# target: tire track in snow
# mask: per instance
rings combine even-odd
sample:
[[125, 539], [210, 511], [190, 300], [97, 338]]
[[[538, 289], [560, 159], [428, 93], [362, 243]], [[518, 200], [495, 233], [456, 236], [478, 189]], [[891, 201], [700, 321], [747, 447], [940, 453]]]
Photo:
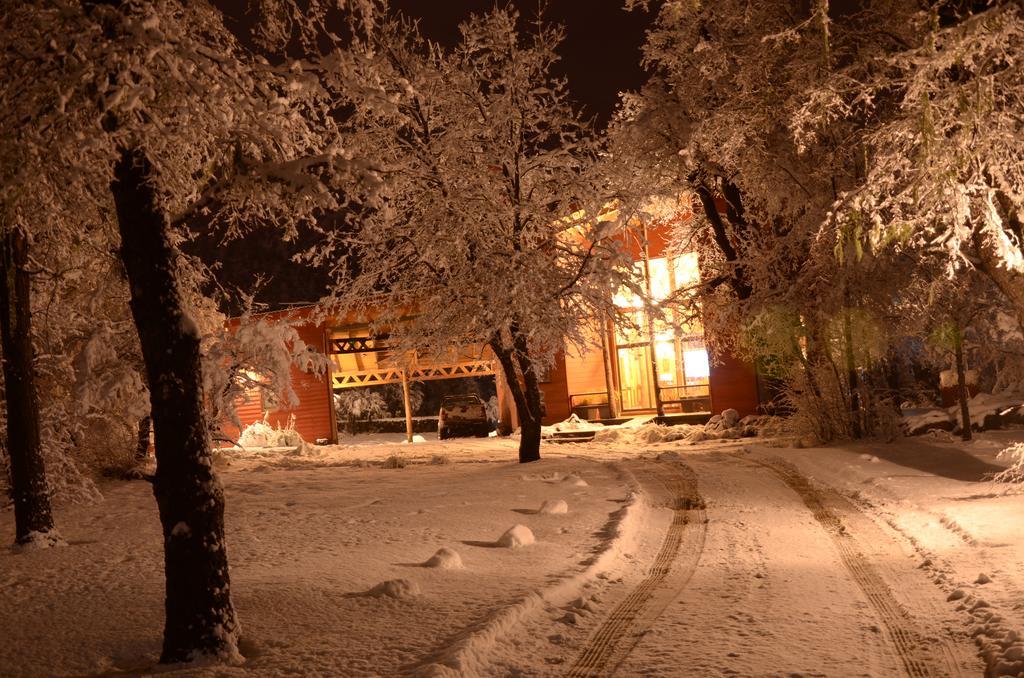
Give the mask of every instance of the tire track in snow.
[[[664, 487], [667, 497], [662, 506], [673, 509], [674, 516], [660, 549], [645, 578], [621, 600], [586, 644], [566, 674], [568, 678], [609, 675], [625, 659], [647, 629], [686, 585], [698, 565], [706, 535], [707, 521], [703, 501], [697, 491], [696, 474], [686, 465], [666, 462], [653, 469], [646, 469], [644, 474]], [[673, 585], [669, 595], [659, 595], [659, 590], [671, 573]], [[677, 558], [682, 549], [683, 557]]]
[[[885, 582], [868, 560], [858, 549], [837, 514], [825, 504], [825, 497], [792, 464], [778, 458], [768, 460], [748, 459], [770, 470], [798, 495], [832, 539], [843, 563], [853, 579], [871, 604], [883, 625], [885, 633], [896, 652], [907, 674], [914, 678], [922, 678], [935, 675], [959, 675], [959, 670], [943, 652], [926, 651], [928, 644], [918, 631], [913, 620], [895, 598]], [[946, 658], [941, 667], [934, 666], [936, 653]]]

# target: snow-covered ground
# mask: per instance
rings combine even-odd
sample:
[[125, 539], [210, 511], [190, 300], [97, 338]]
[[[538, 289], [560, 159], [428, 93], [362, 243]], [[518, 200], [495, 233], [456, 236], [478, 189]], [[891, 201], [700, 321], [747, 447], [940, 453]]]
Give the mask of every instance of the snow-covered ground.
[[[227, 523], [234, 599], [243, 622], [243, 666], [174, 668], [173, 675], [518, 675], [712, 676], [717, 675], [982, 675], [1023, 674], [1024, 544], [1019, 524], [1024, 498], [984, 479], [1001, 465], [995, 454], [1024, 432], [988, 432], [970, 445], [934, 437], [816, 449], [794, 449], [760, 438], [664, 441], [639, 430], [600, 442], [544, 445], [541, 463], [515, 464], [516, 441], [492, 438], [402, 443], [399, 436], [327, 447], [220, 452], [217, 459], [227, 491]], [[162, 553], [156, 512], [148, 483], [108, 482], [102, 503], [59, 509], [57, 519], [69, 547], [27, 552], [0, 551], [0, 676], [146, 675], [158, 656], [162, 621]], [[0, 511], [0, 534], [13, 535], [13, 516]]]

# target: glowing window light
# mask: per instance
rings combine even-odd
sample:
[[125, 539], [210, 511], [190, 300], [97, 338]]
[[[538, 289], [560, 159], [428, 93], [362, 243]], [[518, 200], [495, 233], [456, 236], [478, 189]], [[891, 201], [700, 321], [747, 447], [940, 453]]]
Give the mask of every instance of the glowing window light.
[[687, 384], [698, 383], [704, 383], [710, 378], [710, 366], [707, 351], [704, 349], [692, 349], [683, 351], [683, 358]]
[[699, 282], [700, 278], [698, 256], [696, 252], [687, 252], [674, 258], [673, 262], [675, 282], [675, 289], [690, 287]]
[[654, 300], [661, 301], [668, 298], [672, 291], [672, 282], [669, 273], [668, 261], [664, 258], [649, 259], [650, 284], [651, 295]]

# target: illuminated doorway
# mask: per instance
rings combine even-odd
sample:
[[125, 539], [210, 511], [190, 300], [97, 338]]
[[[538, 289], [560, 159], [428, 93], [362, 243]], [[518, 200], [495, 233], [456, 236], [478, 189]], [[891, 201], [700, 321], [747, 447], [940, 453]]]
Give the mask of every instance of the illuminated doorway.
[[642, 345], [617, 348], [620, 385], [620, 393], [623, 410], [639, 410], [653, 408], [655, 404], [653, 388], [649, 346]]
[[[666, 410], [672, 412], [710, 412], [710, 368], [701, 323], [669, 310], [666, 320], [654, 323], [654, 365], [651, 360], [652, 341], [640, 298], [624, 290], [615, 296], [623, 321], [615, 334], [615, 339], [620, 395], [623, 411], [650, 410], [656, 408], [655, 373], [658, 393]], [[682, 290], [686, 290], [699, 280], [697, 256], [694, 252], [676, 256], [650, 259], [648, 265], [651, 294], [654, 302], [661, 302]], [[643, 266], [637, 261], [636, 275], [643, 278]]]

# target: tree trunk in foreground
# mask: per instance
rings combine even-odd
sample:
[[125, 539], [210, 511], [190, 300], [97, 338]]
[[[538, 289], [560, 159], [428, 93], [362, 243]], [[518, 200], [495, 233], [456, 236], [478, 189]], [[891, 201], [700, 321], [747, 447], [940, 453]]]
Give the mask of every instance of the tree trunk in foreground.
[[963, 351], [963, 337], [960, 327], [955, 326], [953, 338], [958, 388], [958, 398], [961, 414], [961, 440], [968, 441], [972, 439], [972, 424], [969, 409], [969, 392], [966, 377], [966, 368]]
[[865, 433], [862, 428], [860, 418], [860, 408], [859, 381], [854, 352], [850, 312], [848, 305], [843, 311], [843, 321], [844, 353], [847, 376], [847, 383], [849, 394], [849, 412], [852, 436], [857, 439], [861, 438]]
[[152, 429], [152, 419], [148, 414], [139, 420], [137, 430], [137, 446], [135, 456], [136, 462], [142, 462], [146, 460], [149, 455], [150, 437]]
[[149, 386], [157, 465], [153, 485], [163, 531], [165, 560], [165, 626], [161, 663], [187, 662], [206, 655], [229, 660], [238, 659], [237, 642], [239, 627], [231, 600], [224, 534], [224, 491], [213, 470], [203, 401], [198, 330], [183, 308], [176, 278], [176, 253], [168, 238], [169, 220], [161, 208], [151, 166], [143, 150], [125, 150], [115, 168], [115, 180], [111, 183], [122, 241], [121, 252], [131, 290], [131, 308], [140, 339]]
[[0, 338], [2, 344], [7, 414], [7, 442], [15, 517], [16, 542], [20, 544], [59, 541], [53, 522], [41, 445], [38, 404], [33, 363], [34, 354], [31, 329], [30, 278], [26, 268], [28, 261], [28, 246], [26, 234], [19, 226], [5, 225], [2, 237], [2, 256], [0, 260], [4, 282], [0, 295]]
[[531, 370], [521, 381], [511, 350], [502, 345], [500, 338], [491, 342], [491, 347], [501, 366], [507, 383], [513, 397], [520, 422], [521, 434], [518, 454], [520, 464], [540, 460], [541, 425], [540, 398], [539, 383]]

